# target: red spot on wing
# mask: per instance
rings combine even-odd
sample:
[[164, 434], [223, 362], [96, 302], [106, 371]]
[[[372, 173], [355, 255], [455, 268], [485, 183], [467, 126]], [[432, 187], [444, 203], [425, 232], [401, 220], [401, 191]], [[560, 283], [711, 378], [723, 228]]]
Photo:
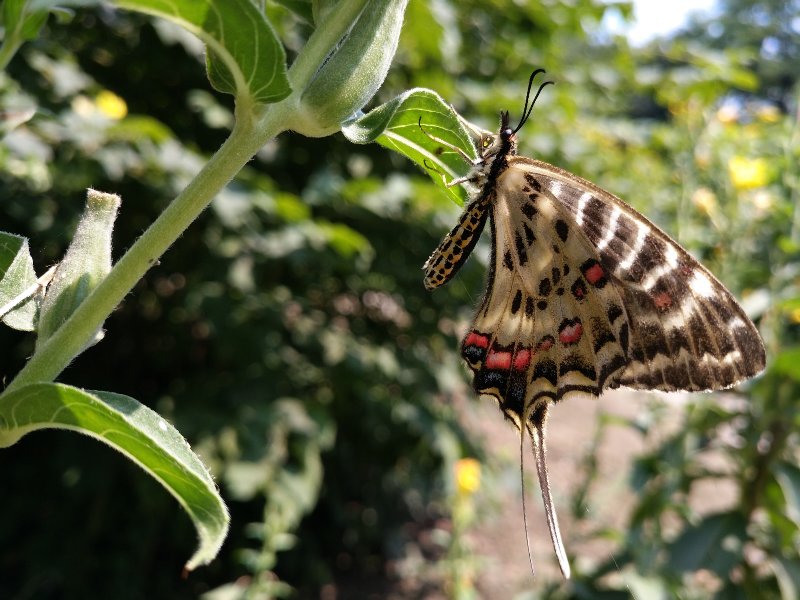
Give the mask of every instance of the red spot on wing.
[[659, 309], [666, 309], [672, 305], [672, 299], [670, 295], [666, 292], [660, 292], [653, 297], [654, 305]]
[[543, 338], [538, 344], [536, 348], [536, 352], [545, 352], [549, 350], [553, 347], [554, 343], [553, 337], [548, 335]]
[[583, 332], [582, 323], [577, 319], [573, 322], [568, 322], [563, 325], [562, 326], [559, 332], [559, 340], [565, 345], [577, 343], [581, 339]]
[[528, 367], [530, 363], [531, 357], [531, 348], [522, 348], [517, 351], [514, 357], [513, 366], [514, 370], [521, 371], [525, 371]]
[[473, 331], [468, 334], [464, 342], [463, 346], [474, 346], [485, 349], [489, 347], [489, 337], [485, 335]]
[[605, 278], [605, 271], [599, 263], [595, 263], [584, 271], [584, 275], [586, 279], [590, 284], [594, 285], [600, 281]]
[[512, 355], [510, 351], [500, 351], [493, 348], [489, 350], [486, 358], [485, 365], [486, 369], [503, 370], [508, 370], [511, 368], [512, 360]]

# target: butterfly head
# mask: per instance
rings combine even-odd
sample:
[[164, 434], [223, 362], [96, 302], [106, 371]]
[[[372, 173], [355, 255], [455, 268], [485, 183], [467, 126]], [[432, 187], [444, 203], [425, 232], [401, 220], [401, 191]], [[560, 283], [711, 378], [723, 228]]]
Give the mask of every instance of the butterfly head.
[[503, 110], [500, 115], [501, 117], [501, 123], [499, 131], [496, 135], [485, 132], [481, 135], [478, 149], [482, 160], [484, 164], [489, 162], [498, 155], [515, 155], [517, 152], [517, 139], [515, 130], [509, 126], [509, 113]]
[[481, 158], [485, 165], [497, 156], [508, 156], [517, 154], [517, 139], [516, 134], [524, 125], [531, 115], [534, 105], [542, 91], [547, 86], [555, 83], [551, 81], [546, 81], [540, 84], [532, 100], [531, 93], [535, 77], [546, 72], [542, 69], [537, 69], [531, 74], [521, 118], [516, 127], [512, 128], [508, 111], [500, 111], [500, 126], [498, 134], [494, 135], [486, 133], [481, 136], [479, 150]]

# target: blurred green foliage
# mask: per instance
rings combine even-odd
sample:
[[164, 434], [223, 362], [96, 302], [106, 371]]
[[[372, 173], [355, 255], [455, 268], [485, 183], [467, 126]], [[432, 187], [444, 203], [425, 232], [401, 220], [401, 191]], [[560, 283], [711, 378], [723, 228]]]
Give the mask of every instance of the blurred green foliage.
[[[409, 162], [376, 146], [352, 146], [339, 135], [317, 140], [287, 134], [270, 143], [173, 247], [106, 323], [107, 338], [76, 361], [61, 378], [70, 384], [132, 395], [171, 419], [211, 467], [232, 510], [232, 532], [218, 561], [182, 580], [177, 576], [193, 538], [188, 521], [164, 492], [120, 457], [88, 440], [64, 433], [36, 434], [0, 454], [4, 480], [0, 596], [12, 598], [156, 597], [192, 598], [210, 590], [261, 599], [286, 594], [291, 586], [308, 598], [333, 581], [342, 597], [386, 597], [399, 561], [416, 550], [432, 561], [448, 554], [427, 541], [424, 533], [451, 513], [452, 467], [461, 456], [484, 456], [460, 426], [451, 400], [472, 394], [455, 349], [481, 288], [482, 262], [474, 259], [448, 288], [430, 296], [422, 289], [420, 267], [459, 209]], [[800, 385], [800, 206], [798, 168], [797, 77], [789, 54], [769, 54], [769, 67], [782, 66], [778, 97], [757, 34], [764, 22], [786, 29], [783, 8], [764, 0], [758, 22], [696, 23], [687, 33], [637, 49], [605, 31], [601, 22], [612, 13], [631, 14], [625, 3], [411, 0], [396, 60], [375, 104], [414, 86], [431, 87], [470, 119], [494, 130], [499, 109], [518, 111], [531, 67], [544, 66], [558, 83], [544, 94], [522, 136], [522, 153], [561, 165], [618, 194], [670, 231], [708, 265], [760, 320], [768, 348], [769, 372], [739, 394], [697, 397], [688, 406], [685, 426], [638, 461], [630, 483], [639, 500], [626, 529], [613, 533], [620, 545], [609, 564], [575, 564], [574, 582], [550, 586], [533, 581], [541, 598], [617, 598], [645, 588], [656, 597], [795, 597], [800, 591], [800, 479], [797, 399]], [[209, 89], [197, 41], [172, 26], [101, 8], [51, 17], [39, 38], [23, 46], [0, 81], [2, 110], [37, 108], [37, 118], [7, 133], [0, 148], [0, 228], [30, 237], [38, 272], [60, 259], [89, 186], [123, 196], [115, 238], [117, 254], [130, 245], [221, 143], [232, 120], [229, 100]], [[703, 515], [688, 501], [693, 485], [711, 477], [733, 481], [741, 495], [729, 512]], [[2, 378], [15, 374], [34, 347], [29, 335], [1, 330]], [[267, 7], [291, 59], [308, 34], [307, 25], [282, 6]], [[125, 100], [127, 116], [111, 116], [100, 99], [107, 90]], [[647, 437], [648, 421], [659, 417], [643, 407], [642, 416], [628, 424]], [[435, 581], [404, 582], [421, 597]], [[575, 518], [586, 518], [585, 497], [574, 500]], [[708, 456], [723, 457], [723, 467], [709, 467]]]

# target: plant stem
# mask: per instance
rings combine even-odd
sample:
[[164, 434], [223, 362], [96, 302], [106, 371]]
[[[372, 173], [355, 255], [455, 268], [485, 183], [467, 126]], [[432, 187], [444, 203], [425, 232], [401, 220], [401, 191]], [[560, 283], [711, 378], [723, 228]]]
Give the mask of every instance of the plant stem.
[[106, 319], [142, 277], [200, 214], [217, 194], [266, 142], [281, 131], [291, 104], [278, 103], [263, 111], [260, 120], [253, 119], [253, 108], [237, 107], [237, 122], [230, 136], [198, 174], [119, 260], [108, 275], [70, 317], [34, 355], [7, 387], [6, 392], [34, 382], [53, 381], [84, 348]]

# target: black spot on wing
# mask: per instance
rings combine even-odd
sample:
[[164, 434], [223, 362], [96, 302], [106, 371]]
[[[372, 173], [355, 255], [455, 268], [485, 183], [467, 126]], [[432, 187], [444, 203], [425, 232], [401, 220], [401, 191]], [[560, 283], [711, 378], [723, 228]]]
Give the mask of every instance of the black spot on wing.
[[[611, 377], [623, 369], [628, 364], [624, 356], [620, 354], [615, 354], [610, 360], [601, 365], [598, 380], [598, 385], [600, 389], [606, 387], [606, 382], [610, 376]], [[609, 386], [614, 385], [610, 383]]]
[[541, 193], [542, 187], [538, 180], [534, 176], [527, 172], [524, 177], [532, 189], [536, 190], [536, 191]]
[[607, 310], [607, 314], [609, 322], [613, 324], [616, 319], [623, 315], [623, 311], [622, 311], [621, 307], [616, 304], [611, 304]]
[[564, 356], [560, 364], [559, 371], [559, 375], [564, 376], [570, 372], [575, 371], [580, 373], [589, 379], [595, 380], [597, 376], [595, 367], [591, 364], [587, 362], [578, 354]]
[[532, 297], [528, 296], [526, 299], [525, 310], [525, 315], [529, 317], [533, 315], [534, 309], [534, 301]]
[[528, 218], [526, 219], [532, 220], [535, 216], [537, 214], [537, 210], [533, 201], [529, 200], [522, 205], [521, 210], [523, 214]]
[[561, 219], [557, 219], [554, 225], [557, 234], [562, 241], [562, 242], [566, 242], [568, 235], [569, 231], [569, 227], [565, 221]]
[[512, 315], [517, 313], [521, 307], [522, 299], [522, 294], [521, 290], [517, 290], [517, 291], [512, 301], [511, 307], [511, 311]]
[[533, 232], [527, 223], [522, 222], [522, 226], [526, 241], [529, 247], [531, 245], [535, 242], [535, 237]]
[[527, 254], [526, 246], [519, 232], [515, 232], [515, 245], [518, 257], [519, 262], [521, 266], [526, 264], [528, 259]]
[[591, 333], [594, 339], [594, 344], [593, 348], [595, 353], [599, 352], [606, 344], [617, 342], [616, 338], [608, 326], [605, 320], [598, 318], [592, 318], [591, 323]]
[[531, 382], [533, 382], [539, 378], [544, 378], [552, 385], [556, 387], [558, 378], [556, 363], [550, 359], [542, 359], [536, 363], [533, 372]]

